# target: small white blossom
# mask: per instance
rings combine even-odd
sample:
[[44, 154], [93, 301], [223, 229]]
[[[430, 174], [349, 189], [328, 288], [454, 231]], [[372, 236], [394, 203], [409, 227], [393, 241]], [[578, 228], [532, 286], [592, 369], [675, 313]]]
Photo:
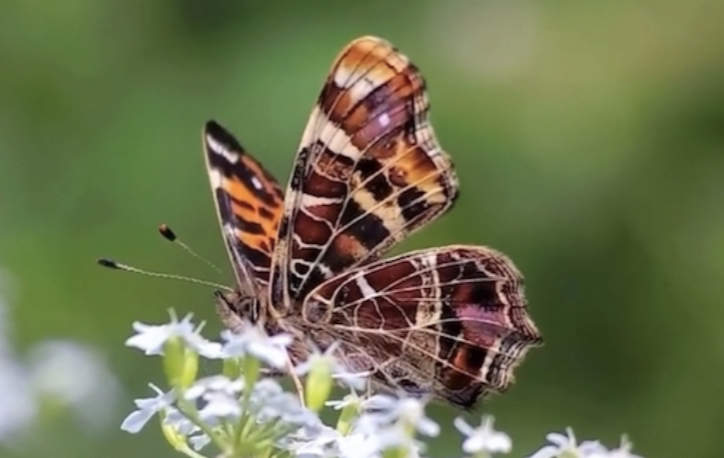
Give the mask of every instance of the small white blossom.
[[184, 398], [191, 400], [192, 399], [196, 399], [209, 392], [223, 392], [232, 395], [238, 394], [242, 391], [244, 384], [243, 379], [232, 380], [223, 375], [217, 375], [203, 378], [196, 381], [184, 394]]
[[283, 449], [293, 452], [295, 457], [308, 456], [321, 456], [323, 457], [340, 456], [339, 453], [335, 453], [338, 439], [342, 437], [338, 431], [321, 423], [312, 427], [308, 426], [304, 426], [280, 439], [277, 442], [277, 446]]
[[373, 458], [379, 456], [380, 446], [379, 440], [373, 436], [369, 436], [359, 433], [353, 433], [346, 436], [340, 437], [337, 441], [337, 446], [340, 456], [347, 458]]
[[168, 407], [165, 412], [165, 416], [163, 420], [164, 424], [172, 425], [178, 435], [186, 436], [193, 449], [197, 451], [200, 450], [210, 442], [210, 438], [205, 433], [201, 432], [201, 429], [187, 417], [174, 407]]
[[253, 387], [253, 394], [260, 399], [270, 399], [284, 392], [283, 388], [276, 379], [270, 378], [261, 378]]
[[373, 429], [383, 427], [400, 421], [415, 428], [420, 433], [427, 436], [433, 437], [438, 435], [440, 431], [439, 425], [434, 421], [425, 415], [425, 407], [426, 401], [422, 399], [411, 397], [405, 397], [397, 398], [387, 395], [382, 394], [371, 396], [362, 403], [362, 407], [366, 414], [360, 418], [361, 422], [360, 427], [365, 428], [370, 427]]
[[282, 392], [276, 395], [268, 397], [263, 397], [259, 396], [255, 393], [252, 395], [253, 407], [259, 419], [264, 422], [279, 418], [283, 422], [288, 425], [315, 427], [321, 426], [321, 421], [317, 415], [307, 409], [302, 407], [296, 395], [288, 392]]
[[512, 441], [508, 435], [493, 429], [493, 417], [489, 416], [483, 416], [479, 427], [473, 428], [462, 417], [457, 417], [454, 421], [455, 426], [466, 438], [462, 446], [463, 450], [467, 453], [476, 453], [484, 451], [490, 453], [510, 453], [512, 446]]
[[331, 400], [325, 402], [325, 406], [330, 407], [336, 410], [341, 410], [350, 405], [362, 405], [362, 399], [358, 396], [356, 392], [352, 391], [352, 392], [346, 395], [340, 400]]
[[0, 443], [13, 438], [18, 432], [31, 424], [38, 410], [39, 405], [31, 386], [27, 383], [28, 375], [23, 366], [7, 355], [0, 354], [0, 398]]
[[608, 451], [599, 441], [583, 441], [579, 445], [571, 428], [566, 428], [566, 435], [558, 433], [549, 433], [546, 437], [551, 444], [545, 446], [533, 454], [528, 458], [556, 458], [562, 455], [569, 457], [584, 458], [590, 458], [603, 455], [604, 457], [608, 456]]
[[[16, 357], [10, 339], [12, 332], [5, 303], [0, 296], [0, 442], [12, 442], [22, 437], [22, 433], [29, 430], [42, 414], [42, 406], [49, 403], [67, 410], [81, 419], [84, 426], [97, 433], [113, 415], [113, 411], [121, 388], [101, 354], [91, 347], [71, 340], [44, 340], [34, 345], [29, 353], [29, 360], [25, 362]], [[0, 291], [4, 285], [4, 275], [0, 270]]]
[[[325, 426], [316, 431], [313, 436], [299, 435], [298, 433], [294, 435], [294, 440], [287, 444], [286, 448], [293, 452], [295, 457], [299, 458], [316, 457], [324, 458], [334, 456], [339, 456], [335, 451], [337, 445], [337, 441], [341, 438], [340, 434], [334, 429]], [[301, 430], [308, 431], [307, 427]]]
[[396, 407], [399, 400], [398, 398], [385, 394], [376, 394], [369, 397], [363, 401], [363, 407], [366, 411], [373, 412], [388, 412], [393, 411]]
[[121, 429], [130, 433], [136, 433], [140, 431], [150, 419], [155, 414], [171, 406], [174, 399], [173, 392], [164, 393], [154, 385], [150, 384], [151, 388], [157, 392], [157, 396], [152, 398], [144, 398], [133, 400], [139, 410], [134, 411], [125, 418], [121, 426]]
[[595, 451], [587, 456], [587, 458], [644, 458], [639, 455], [637, 455], [631, 452], [632, 445], [626, 436], [622, 436], [619, 448], [615, 449], [609, 451], [604, 449], [601, 451]]
[[82, 419], [86, 425], [95, 429], [101, 429], [112, 417], [114, 408], [121, 390], [118, 382], [101, 354], [91, 347], [80, 343], [67, 340], [49, 340], [37, 344], [32, 350], [30, 360], [30, 379], [33, 385], [41, 395], [48, 396], [68, 407]]
[[192, 447], [195, 451], [199, 451], [211, 442], [210, 438], [205, 434], [201, 433], [196, 435], [190, 436], [188, 439]]
[[308, 342], [312, 349], [306, 361], [299, 363], [294, 369], [295, 374], [302, 376], [308, 374], [312, 368], [321, 363], [328, 366], [333, 379], [339, 381], [353, 389], [362, 390], [366, 387], [367, 382], [370, 372], [366, 372], [352, 373], [344, 366], [334, 354], [339, 349], [339, 344], [336, 342], [331, 345], [323, 352], [312, 342]]
[[382, 451], [391, 448], [400, 448], [406, 450], [408, 457], [418, 456], [421, 450], [424, 450], [425, 444], [414, 439], [409, 433], [402, 423], [397, 423], [391, 426], [380, 430], [375, 437], [379, 450]]
[[149, 325], [139, 322], [133, 322], [133, 328], [137, 333], [126, 340], [126, 345], [143, 350], [145, 355], [163, 355], [163, 345], [170, 339], [176, 337], [181, 339], [190, 347], [200, 355], [212, 359], [221, 357], [221, 347], [219, 343], [209, 341], [200, 335], [201, 326], [195, 329], [191, 321], [192, 315], [188, 314], [180, 322], [172, 315], [171, 322], [163, 325]]
[[291, 344], [293, 338], [289, 335], [284, 333], [277, 334], [273, 336], [269, 336], [261, 329], [257, 326], [245, 326], [244, 332], [236, 333], [228, 330], [222, 331], [222, 338], [225, 342], [222, 349], [222, 353], [225, 357], [250, 355], [271, 366], [280, 369], [286, 367], [288, 360], [288, 356], [286, 348]]
[[194, 400], [199, 399], [203, 400], [203, 407], [199, 412], [200, 417], [211, 424], [217, 424], [220, 419], [229, 418], [238, 418], [241, 414], [241, 410], [238, 399], [238, 394], [241, 392], [244, 385], [243, 379], [232, 380], [227, 377], [222, 375], [205, 377], [197, 381], [184, 393], [184, 398], [188, 400]]
[[425, 402], [419, 398], [402, 398], [398, 405], [398, 414], [401, 420], [407, 424], [414, 425], [418, 432], [429, 437], [434, 437], [438, 435], [440, 431], [439, 425], [425, 414]]
[[241, 408], [238, 401], [235, 397], [223, 392], [211, 392], [203, 395], [204, 405], [199, 411], [199, 416], [208, 423], [214, 425], [218, 424], [220, 419], [233, 418], [238, 418], [241, 414]]
[[182, 435], [187, 436], [199, 431], [201, 429], [190, 420], [175, 407], [169, 407], [165, 409], [164, 423], [173, 426], [176, 431]]

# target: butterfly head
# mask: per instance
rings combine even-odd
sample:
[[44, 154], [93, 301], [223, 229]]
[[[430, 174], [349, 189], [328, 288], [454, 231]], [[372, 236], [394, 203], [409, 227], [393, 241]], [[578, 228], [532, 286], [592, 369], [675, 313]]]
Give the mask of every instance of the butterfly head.
[[238, 331], [243, 328], [245, 322], [257, 323], [260, 316], [260, 302], [256, 297], [245, 295], [237, 290], [232, 291], [215, 291], [215, 297], [216, 309], [224, 324], [227, 328], [233, 331]]

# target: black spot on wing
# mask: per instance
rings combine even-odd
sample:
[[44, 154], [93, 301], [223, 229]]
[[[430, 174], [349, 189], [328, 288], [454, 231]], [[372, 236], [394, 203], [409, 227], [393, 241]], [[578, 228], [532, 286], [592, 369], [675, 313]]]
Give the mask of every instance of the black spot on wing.
[[409, 188], [404, 191], [398, 196], [397, 201], [401, 209], [402, 214], [406, 221], [411, 221], [424, 212], [429, 208], [429, 205], [425, 199], [425, 194], [417, 188]]
[[357, 170], [360, 172], [362, 180], [366, 181], [364, 188], [371, 193], [376, 201], [383, 201], [392, 194], [393, 190], [385, 175], [381, 173], [382, 165], [380, 161], [371, 159], [366, 159], [362, 158], [357, 165]]
[[249, 221], [245, 219], [241, 216], [237, 214], [236, 217], [236, 221], [239, 229], [244, 232], [257, 235], [264, 235], [265, 233], [263, 226], [256, 222]]
[[275, 214], [269, 210], [265, 207], [260, 207], [259, 210], [259, 215], [263, 218], [270, 220], [274, 219]]
[[390, 232], [385, 226], [381, 218], [371, 213], [364, 211], [356, 201], [351, 199], [346, 202], [346, 207], [341, 217], [341, 224], [344, 228], [344, 233], [353, 237], [369, 250], [377, 246], [390, 236]]
[[254, 211], [255, 207], [250, 203], [236, 198], [232, 195], [227, 193], [228, 198], [235, 204], [245, 209], [250, 211]]

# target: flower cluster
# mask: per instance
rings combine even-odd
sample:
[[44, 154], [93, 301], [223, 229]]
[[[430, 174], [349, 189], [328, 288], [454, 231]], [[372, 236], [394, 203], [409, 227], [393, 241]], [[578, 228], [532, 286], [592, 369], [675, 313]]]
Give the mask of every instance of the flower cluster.
[[[209, 341], [200, 335], [201, 327], [194, 327], [190, 315], [180, 320], [172, 316], [171, 323], [157, 326], [134, 323], [135, 334], [126, 341], [127, 345], [141, 349], [146, 355], [161, 355], [169, 389], [164, 391], [153, 385], [154, 397], [135, 400], [137, 409], [125, 418], [121, 428], [132, 433], [138, 432], [155, 416], [159, 417], [164, 436], [174, 449], [192, 458], [211, 456], [227, 458], [245, 457], [354, 458], [410, 458], [422, 456], [426, 450], [424, 438], [438, 436], [441, 427], [425, 414], [426, 399], [382, 394], [363, 396], [357, 394], [367, 386], [367, 374], [350, 374], [333, 356], [335, 347], [313, 352], [306, 362], [293, 366], [286, 351], [292, 337], [284, 334], [268, 336], [258, 327], [247, 325], [241, 333], [224, 331], [219, 342]], [[474, 427], [459, 417], [453, 424], [464, 436], [460, 456], [487, 458], [512, 451], [512, 441], [508, 435], [494, 429], [492, 417], [484, 416], [479, 426]], [[570, 429], [566, 435], [554, 433], [548, 436], [549, 443], [530, 457], [539, 458], [641, 458], [630, 453], [630, 445], [625, 439], [617, 450], [608, 450], [597, 442], [584, 442], [578, 445]], [[222, 361], [222, 374], [197, 378], [200, 357]], [[267, 370], [287, 372], [294, 379], [296, 392], [285, 391], [275, 378], [264, 377]], [[348, 386], [349, 393], [340, 400], [329, 400], [334, 380]], [[324, 407], [339, 412], [333, 425], [324, 424], [318, 414]]]
[[[11, 340], [12, 332], [6, 302], [0, 296], [0, 446], [17, 446], [32, 433], [40, 434], [41, 425], [47, 427], [64, 420], [66, 415], [76, 420], [87, 431], [97, 433], [112, 422], [113, 412], [121, 393], [120, 384], [109, 368], [103, 355], [92, 347], [77, 341], [66, 339], [48, 339], [35, 343], [29, 350], [26, 357], [22, 357], [13, 346]], [[0, 271], [0, 287], [4, 286], [5, 278]]]

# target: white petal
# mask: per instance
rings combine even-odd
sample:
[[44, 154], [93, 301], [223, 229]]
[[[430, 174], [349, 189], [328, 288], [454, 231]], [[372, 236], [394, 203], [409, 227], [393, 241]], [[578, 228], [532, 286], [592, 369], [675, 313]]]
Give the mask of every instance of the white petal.
[[470, 426], [462, 417], [456, 417], [453, 422], [454, 425], [460, 432], [466, 436], [470, 436], [475, 433], [475, 429]]
[[494, 453], [509, 453], [512, 448], [512, 442], [509, 436], [504, 433], [497, 432], [490, 435], [487, 440], [485, 447], [489, 452]]
[[530, 455], [526, 458], [556, 458], [558, 455], [560, 450], [557, 446], [551, 445], [547, 445], [542, 448], [534, 453], [533, 455]]
[[463, 443], [462, 448], [466, 453], [472, 454], [481, 451], [485, 448], [485, 440], [481, 435], [473, 434], [466, 439]]
[[154, 411], [146, 410], [136, 410], [127, 416], [122, 423], [121, 428], [123, 430], [130, 433], [138, 433], [145, 425], [155, 413]]

